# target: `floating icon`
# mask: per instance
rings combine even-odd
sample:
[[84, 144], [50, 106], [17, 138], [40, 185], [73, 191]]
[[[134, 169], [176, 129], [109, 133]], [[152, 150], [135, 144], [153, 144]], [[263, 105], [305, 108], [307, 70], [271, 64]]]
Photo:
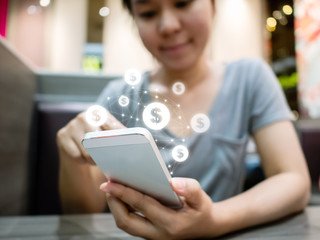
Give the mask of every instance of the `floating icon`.
[[125, 82], [130, 85], [133, 86], [138, 84], [139, 82], [140, 84], [141, 78], [141, 74], [138, 70], [134, 69], [128, 69], [125, 74], [124, 79], [125, 77]]
[[172, 87], [172, 91], [177, 95], [182, 95], [185, 91], [185, 87], [184, 83], [180, 82], [175, 82], [177, 83], [174, 83]]
[[86, 112], [86, 120], [91, 126], [98, 127], [102, 125], [106, 122], [107, 118], [107, 112], [105, 108], [101, 106], [97, 105], [92, 105], [94, 106], [89, 107]]
[[119, 105], [123, 107], [125, 107], [129, 105], [130, 101], [128, 97], [123, 95], [122, 94], [118, 100]]
[[160, 130], [167, 126], [170, 120], [170, 113], [167, 107], [163, 104], [158, 102], [155, 102], [150, 104], [144, 109], [143, 114], [143, 120], [146, 126], [154, 130]]
[[209, 129], [210, 125], [210, 120], [207, 115], [200, 113], [195, 115], [194, 115], [191, 120], [191, 126], [194, 131], [198, 133], [203, 133], [207, 131]]
[[175, 161], [179, 162], [183, 162], [187, 159], [189, 155], [189, 151], [188, 150], [185, 146], [181, 145], [177, 145], [179, 146], [174, 147], [172, 151], [172, 156]]

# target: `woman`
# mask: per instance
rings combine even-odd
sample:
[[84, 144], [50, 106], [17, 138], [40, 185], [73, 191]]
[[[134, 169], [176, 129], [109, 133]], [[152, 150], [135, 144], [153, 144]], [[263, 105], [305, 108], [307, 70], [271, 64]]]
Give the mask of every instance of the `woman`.
[[[143, 75], [143, 81], [133, 89], [122, 81], [116, 81], [107, 86], [97, 101], [108, 109], [110, 118], [99, 128], [92, 127], [85, 120], [85, 113], [81, 113], [65, 127], [59, 131], [57, 139], [61, 158], [60, 177], [60, 193], [64, 212], [103, 212], [106, 206], [106, 201], [119, 227], [130, 234], [150, 239], [180, 239], [218, 236], [243, 228], [272, 221], [292, 213], [303, 210], [308, 201], [310, 182], [304, 157], [291, 122], [291, 116], [280, 88], [270, 69], [260, 60], [245, 59], [227, 65], [209, 62], [205, 49], [211, 33], [213, 16], [215, 12], [214, 1], [208, 0], [132, 0], [124, 1], [137, 25], [141, 39], [148, 50], [159, 62], [159, 68]], [[186, 131], [180, 131], [182, 122], [170, 121], [164, 131], [156, 132], [160, 147], [166, 144], [166, 135], [178, 139], [185, 139], [190, 152], [189, 160], [176, 168], [172, 182], [173, 189], [184, 200], [184, 207], [178, 211], [166, 208], [154, 199], [122, 185], [107, 181], [103, 175], [95, 165], [90, 165], [92, 161], [80, 143], [84, 133], [89, 131], [138, 126], [142, 124], [131, 118], [123, 119], [119, 108], [108, 104], [109, 99], [122, 94], [130, 96], [130, 100], [139, 99], [146, 104], [159, 99], [171, 99], [179, 105], [183, 113]], [[249, 135], [253, 136], [260, 156], [266, 179], [247, 191], [241, 193], [244, 176], [244, 159], [246, 146]], [[194, 134], [187, 125], [196, 113], [207, 113], [211, 123], [210, 129], [204, 134]], [[186, 89], [182, 95], [174, 94], [171, 90], [172, 85], [178, 80], [183, 83]], [[145, 89], [150, 90], [153, 85], [160, 86], [161, 91], [150, 94], [143, 95]], [[142, 107], [133, 110], [139, 115], [143, 111]], [[170, 112], [175, 112], [174, 106], [168, 105]]]

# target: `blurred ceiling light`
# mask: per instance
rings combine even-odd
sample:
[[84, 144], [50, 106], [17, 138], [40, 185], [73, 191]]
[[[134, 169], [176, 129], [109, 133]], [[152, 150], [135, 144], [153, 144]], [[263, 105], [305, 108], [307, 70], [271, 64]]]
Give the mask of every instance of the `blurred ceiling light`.
[[266, 29], [270, 32], [274, 32], [276, 29], [276, 27], [271, 27], [268, 25], [266, 25]]
[[40, 2], [40, 6], [45, 7], [46, 7], [51, 4], [49, 3], [52, 1], [48, 0], [40, 0], [39, 4]]
[[275, 19], [279, 20], [283, 18], [283, 15], [281, 11], [277, 10], [273, 11], [273, 14], [272, 14]]
[[31, 5], [27, 8], [27, 12], [29, 15], [33, 15], [37, 13], [37, 7], [35, 5]]
[[275, 28], [277, 24], [277, 22], [275, 18], [271, 17], [270, 17], [266, 19], [267, 26], [269, 26], [271, 28]]
[[102, 7], [99, 11], [100, 16], [105, 17], [109, 15], [110, 13], [110, 9], [107, 7]]
[[280, 24], [285, 26], [286, 25], [288, 24], [288, 21], [286, 17], [283, 18], [279, 20]]
[[291, 15], [293, 12], [293, 10], [291, 6], [289, 5], [284, 5], [282, 9], [285, 14], [287, 15]]

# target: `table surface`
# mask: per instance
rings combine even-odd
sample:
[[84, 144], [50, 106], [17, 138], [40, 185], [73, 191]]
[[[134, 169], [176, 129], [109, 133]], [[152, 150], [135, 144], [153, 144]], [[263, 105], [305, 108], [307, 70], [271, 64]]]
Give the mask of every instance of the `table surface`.
[[[24, 216], [0, 217], [0, 239], [15, 239], [50, 240], [57, 239], [61, 240], [68, 239], [106, 239], [110, 240], [127, 239], [140, 239], [129, 235], [118, 229], [115, 224], [111, 214], [90, 214], [86, 215], [40, 216]], [[304, 212], [291, 216], [285, 218], [279, 221], [261, 226], [248, 229], [225, 236], [219, 239], [257, 239], [280, 240], [289, 239], [291, 240], [320, 239], [320, 206], [308, 206]]]

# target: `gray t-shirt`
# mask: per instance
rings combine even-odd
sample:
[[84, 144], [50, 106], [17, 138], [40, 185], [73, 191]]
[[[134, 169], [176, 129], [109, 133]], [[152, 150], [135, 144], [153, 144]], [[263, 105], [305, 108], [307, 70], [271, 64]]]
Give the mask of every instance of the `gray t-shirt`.
[[[245, 159], [247, 142], [251, 134], [263, 127], [274, 122], [284, 120], [292, 120], [292, 115], [287, 104], [281, 88], [275, 76], [269, 66], [261, 60], [248, 58], [226, 64], [226, 68], [220, 90], [210, 110], [207, 114], [211, 123], [209, 130], [203, 134], [195, 133], [184, 139], [177, 137], [165, 128], [160, 131], [149, 130], [156, 140], [159, 150], [173, 177], [190, 177], [198, 180], [203, 188], [213, 201], [221, 201], [242, 192], [245, 175]], [[145, 107], [152, 101], [149, 91], [148, 73], [144, 73], [140, 84], [134, 87], [130, 86], [122, 79], [115, 80], [108, 84], [99, 97], [97, 102], [108, 109], [111, 113], [127, 127], [146, 127], [142, 120], [142, 114]], [[189, 157], [185, 162], [179, 163], [173, 160], [171, 156], [172, 149], [179, 144], [185, 145], [189, 150]], [[120, 107], [118, 100], [121, 95], [129, 96], [130, 104], [126, 107]], [[167, 99], [158, 99], [165, 104], [176, 104]]]

